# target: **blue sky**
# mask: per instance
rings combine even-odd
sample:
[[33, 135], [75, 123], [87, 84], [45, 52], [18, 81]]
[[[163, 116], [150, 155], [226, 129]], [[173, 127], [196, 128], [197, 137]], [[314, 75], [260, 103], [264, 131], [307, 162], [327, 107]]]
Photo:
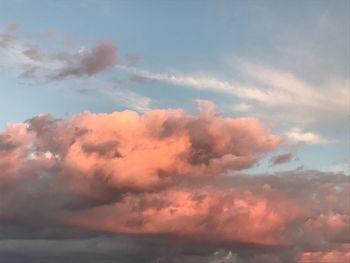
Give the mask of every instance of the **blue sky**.
[[[0, 118], [0, 127], [5, 127], [6, 123], [20, 122], [40, 113], [50, 113], [57, 117], [64, 117], [87, 110], [94, 112], [110, 112], [127, 108], [142, 111], [158, 108], [182, 108], [195, 111], [194, 99], [212, 100], [224, 116], [255, 117], [273, 127], [274, 132], [289, 137], [289, 144], [282, 149], [281, 153], [292, 152], [297, 160], [286, 164], [270, 167], [267, 159], [250, 171], [258, 172], [294, 169], [303, 165], [307, 169], [346, 171], [349, 160], [349, 111], [349, 1], [154, 1], [10, 1], [0, 0], [0, 33], [16, 36], [15, 46], [0, 49], [0, 87], [1, 91]], [[117, 45], [117, 65], [92, 76], [72, 76], [56, 81], [48, 81], [42, 78], [50, 69], [41, 65], [42, 77], [22, 79], [18, 77], [29, 62], [17, 54], [24, 48], [35, 47], [46, 53], [63, 52], [76, 52], [92, 49], [106, 39]], [[246, 93], [249, 89], [263, 94], [254, 96]], [[133, 65], [128, 64], [128, 57], [134, 57]], [[136, 75], [140, 81], [132, 80]]]

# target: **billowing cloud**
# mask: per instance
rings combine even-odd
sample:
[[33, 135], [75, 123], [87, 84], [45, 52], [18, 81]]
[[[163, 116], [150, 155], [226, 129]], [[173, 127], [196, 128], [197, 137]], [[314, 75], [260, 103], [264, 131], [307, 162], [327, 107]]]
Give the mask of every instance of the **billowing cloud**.
[[[24, 123], [8, 125], [0, 137], [0, 227], [7, 228], [7, 237], [48, 238], [71, 237], [75, 235], [85, 237], [102, 233], [157, 237], [161, 235], [174, 238], [194, 247], [210, 247], [207, 253], [202, 252], [196, 256], [177, 255], [173, 260], [168, 255], [154, 253], [150, 258], [157, 262], [193, 262], [257, 262], [262, 258], [276, 262], [312, 262], [318, 260], [326, 262], [327, 258], [347, 259], [346, 248], [349, 241], [349, 177], [343, 174], [323, 173], [316, 171], [296, 171], [270, 175], [244, 175], [236, 171], [250, 167], [267, 154], [280, 146], [284, 139], [273, 134], [255, 119], [239, 119], [225, 118], [216, 113], [213, 104], [207, 101], [198, 101], [201, 109], [198, 115], [192, 115], [180, 110], [156, 110], [147, 112], [142, 115], [132, 111], [115, 112], [110, 114], [96, 114], [85, 112], [66, 119], [56, 119], [47, 115], [36, 116]], [[225, 250], [217, 250], [221, 245]]]
[[126, 195], [122, 201], [111, 205], [101, 206], [74, 214], [71, 222], [80, 226], [119, 233], [160, 234], [168, 234], [184, 236], [197, 242], [212, 243], [239, 243], [282, 246], [305, 245], [317, 247], [325, 242], [336, 245], [348, 242], [350, 237], [348, 229], [350, 222], [348, 202], [346, 198], [350, 181], [346, 176], [339, 174], [335, 175], [309, 171], [297, 173], [293, 172], [279, 175], [251, 176], [244, 175], [229, 177], [221, 177], [198, 183], [185, 184], [155, 193], [144, 193], [136, 195]]
[[[141, 116], [134, 111], [115, 112], [111, 114], [94, 114], [86, 112], [66, 120], [57, 120], [47, 115], [36, 116], [25, 123], [9, 126], [3, 134], [4, 146], [15, 144], [16, 138], [20, 136], [28, 139], [11, 151], [6, 151], [6, 158], [11, 160], [15, 157], [18, 164], [17, 169], [29, 162], [28, 157], [34, 162], [45, 162], [49, 165], [57, 166], [63, 173], [92, 178], [99, 176], [106, 179], [112, 187], [139, 190], [151, 190], [160, 186], [174, 184], [177, 180], [189, 176], [193, 177], [214, 176], [229, 170], [241, 170], [252, 166], [266, 153], [278, 147], [283, 141], [281, 137], [273, 135], [255, 119], [240, 119], [224, 118], [213, 112], [211, 103], [201, 101], [202, 112], [198, 115], [190, 115], [181, 110], [160, 110], [150, 111]], [[14, 165], [4, 164], [15, 170]], [[23, 155], [17, 154], [23, 151]]]

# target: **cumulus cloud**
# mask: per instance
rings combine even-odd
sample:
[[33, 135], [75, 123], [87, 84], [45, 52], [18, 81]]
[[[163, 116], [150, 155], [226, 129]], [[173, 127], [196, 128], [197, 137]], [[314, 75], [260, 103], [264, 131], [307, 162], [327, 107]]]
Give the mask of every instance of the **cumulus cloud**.
[[[198, 115], [191, 115], [181, 110], [160, 110], [150, 111], [142, 115], [132, 111], [116, 112], [109, 114], [94, 114], [87, 112], [75, 116], [66, 120], [57, 120], [47, 115], [41, 115], [34, 117], [26, 123], [9, 126], [2, 136], [9, 139], [2, 139], [4, 147], [13, 143], [17, 136], [28, 138], [18, 148], [6, 152], [6, 158], [11, 159], [15, 158], [19, 165], [26, 164], [25, 160], [31, 157], [37, 161], [45, 161], [49, 165], [59, 166], [65, 173], [79, 175], [92, 178], [98, 175], [108, 178], [110, 185], [119, 188], [128, 188], [136, 190], [150, 190], [162, 185], [173, 184], [177, 180], [187, 176], [209, 176], [216, 175], [229, 170], [241, 170], [252, 166], [266, 153], [278, 147], [284, 141], [281, 137], [274, 135], [255, 119], [240, 119], [224, 118], [212, 112], [212, 104], [200, 101], [202, 112]], [[17, 156], [20, 151], [27, 154], [26, 156]], [[51, 158], [44, 158], [48, 153]]]
[[[349, 241], [349, 177], [343, 174], [325, 173], [314, 171], [296, 171], [267, 175], [245, 175], [237, 171], [250, 167], [283, 143], [283, 138], [275, 135], [255, 119], [241, 119], [225, 118], [216, 112], [213, 104], [207, 101], [198, 101], [201, 110], [196, 116], [180, 110], [157, 110], [146, 112], [142, 115], [132, 111], [115, 112], [110, 114], [96, 114], [85, 112], [66, 119], [56, 119], [47, 115], [36, 116], [23, 123], [8, 125], [0, 136], [0, 228], [7, 229], [1, 238], [48, 238], [52, 239], [97, 236], [103, 233], [153, 237], [164, 241], [159, 235], [174, 238], [185, 247], [207, 247], [206, 251], [169, 254], [155, 251], [146, 257], [155, 262], [258, 262], [263, 258], [272, 262], [309, 262], [331, 258], [343, 260], [347, 258], [346, 246]], [[89, 253], [99, 254], [101, 247], [89, 245]], [[11, 247], [22, 244], [7, 245], [6, 241], [1, 241], [5, 246], [0, 251], [11, 251]], [[113, 259], [118, 257], [111, 250], [107, 249]], [[32, 250], [23, 249], [24, 254], [30, 254]], [[62, 251], [73, 252], [63, 245]], [[79, 247], [79, 251], [86, 251], [86, 247]]]
[[325, 174], [310, 171], [297, 173], [288, 173], [279, 175], [222, 177], [208, 181], [204, 183], [186, 184], [154, 193], [145, 193], [137, 195], [126, 195], [122, 201], [111, 205], [98, 207], [79, 213], [75, 213], [69, 221], [74, 224], [91, 229], [96, 229], [118, 233], [159, 234], [170, 234], [184, 237], [198, 243], [216, 243], [236, 244], [234, 243], [277, 246], [292, 246], [296, 245], [309, 246], [319, 249], [322, 244], [329, 243], [329, 249], [338, 244], [346, 244], [349, 240], [349, 212], [347, 196], [348, 192], [349, 180], [345, 175], [337, 174]]

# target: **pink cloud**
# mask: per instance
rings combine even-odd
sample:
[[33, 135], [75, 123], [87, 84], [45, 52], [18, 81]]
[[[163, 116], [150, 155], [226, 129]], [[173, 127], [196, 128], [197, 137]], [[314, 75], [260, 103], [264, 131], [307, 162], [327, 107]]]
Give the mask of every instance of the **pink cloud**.
[[[194, 242], [215, 243], [213, 244], [224, 243], [231, 244], [235, 242], [262, 245], [289, 245], [291, 240], [287, 233], [287, 228], [298, 216], [298, 210], [295, 204], [284, 198], [280, 193], [270, 194], [263, 191], [256, 193], [235, 187], [230, 190], [224, 187], [205, 187], [197, 189], [178, 189], [164, 191], [160, 193], [147, 193], [140, 195], [127, 195], [123, 201], [107, 206], [103, 206], [74, 214], [68, 219], [68, 223], [91, 229], [109, 231], [117, 233], [148, 234], [167, 234], [186, 237]], [[273, 198], [278, 201], [272, 203]], [[289, 211], [284, 211], [287, 206]]]
[[165, 235], [176, 236], [193, 244], [204, 243], [216, 246], [222, 244], [233, 246], [239, 244], [253, 246], [260, 249], [267, 247], [293, 248], [294, 258], [307, 262], [316, 259], [320, 261], [330, 258], [348, 257], [343, 247], [349, 240], [349, 207], [348, 200], [349, 178], [342, 174], [330, 174], [313, 171], [296, 171], [272, 175], [243, 175], [236, 172], [250, 167], [284, 142], [283, 138], [274, 134], [256, 119], [246, 118], [242, 119], [226, 118], [217, 113], [213, 104], [207, 101], [199, 101], [201, 111], [197, 114], [189, 114], [182, 110], [152, 110], [141, 115], [133, 111], [116, 112], [108, 114], [97, 114], [86, 112], [64, 119], [55, 119], [47, 115], [36, 116], [24, 123], [9, 125], [0, 135], [0, 222], [13, 221], [24, 225], [39, 222], [43, 224], [75, 227], [88, 230], [139, 235]]
[[312, 263], [316, 262], [321, 263], [334, 263], [338, 262], [341, 263], [345, 263], [350, 261], [350, 247], [348, 246], [347, 245], [345, 251], [339, 251], [319, 252], [307, 252], [303, 253], [299, 259], [298, 263]]

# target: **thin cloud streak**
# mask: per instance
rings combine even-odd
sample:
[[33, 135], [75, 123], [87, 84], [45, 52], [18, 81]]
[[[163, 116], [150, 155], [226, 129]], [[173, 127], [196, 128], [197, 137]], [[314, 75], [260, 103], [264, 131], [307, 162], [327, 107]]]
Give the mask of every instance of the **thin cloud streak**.
[[249, 110], [253, 107], [265, 110], [275, 109], [288, 115], [289, 119], [303, 123], [318, 123], [325, 119], [334, 119], [334, 116], [345, 119], [348, 108], [348, 102], [349, 94], [346, 85], [347, 81], [337, 86], [331, 86], [322, 90], [309, 84], [290, 73], [276, 70], [266, 66], [258, 65], [243, 62], [239, 68], [242, 75], [248, 76], [250, 80], [258, 84], [255, 85], [248, 85], [244, 83], [222, 80], [207, 74], [199, 75], [189, 75], [170, 73], [157, 73], [137, 68], [120, 65], [115, 66], [116, 70], [121, 70], [142, 78], [164, 82], [178, 86], [188, 87], [197, 90], [208, 91], [230, 95], [246, 101], [250, 101], [256, 104], [246, 107], [237, 107], [237, 110]]

